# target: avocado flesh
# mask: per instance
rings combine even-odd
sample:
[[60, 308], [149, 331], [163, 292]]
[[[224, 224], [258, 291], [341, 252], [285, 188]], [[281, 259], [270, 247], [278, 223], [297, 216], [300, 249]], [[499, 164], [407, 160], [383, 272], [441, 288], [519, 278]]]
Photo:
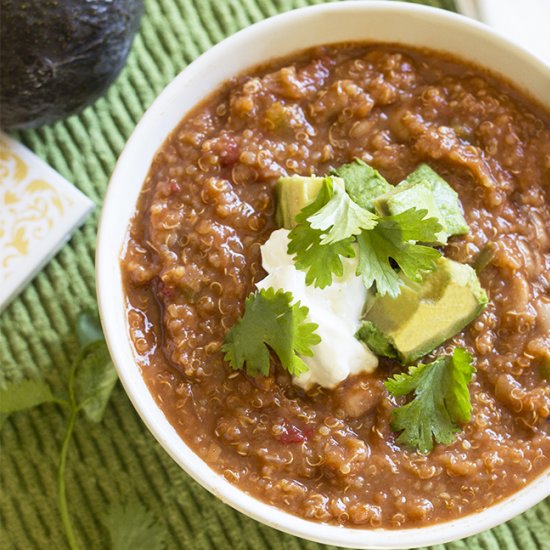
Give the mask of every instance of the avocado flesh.
[[322, 177], [307, 177], [295, 175], [296, 176], [284, 177], [279, 178], [276, 185], [277, 207], [276, 220], [279, 226], [288, 229], [293, 229], [296, 225], [296, 215], [305, 207], [312, 203], [317, 197], [321, 188], [324, 178]]
[[353, 162], [343, 165], [331, 172], [345, 181], [345, 187], [346, 191], [353, 201], [364, 209], [374, 212], [374, 200], [379, 196], [391, 191], [392, 187], [379, 172], [359, 159], [355, 159]]
[[357, 337], [362, 340], [377, 354], [399, 359], [404, 364], [411, 363], [428, 353], [459, 332], [481, 313], [488, 301], [486, 293], [481, 287], [475, 271], [469, 266], [443, 257], [438, 260], [437, 270], [428, 274], [421, 283], [415, 283], [403, 277], [403, 283], [400, 294], [394, 299], [388, 295], [376, 297], [371, 303]]
[[381, 215], [395, 215], [414, 207], [418, 209], [427, 209], [427, 214], [425, 218], [435, 217], [444, 229], [436, 235], [436, 240], [430, 244], [441, 245], [447, 244], [448, 238], [453, 235], [468, 234], [469, 228], [463, 216], [458, 195], [450, 185], [426, 164], [422, 164], [403, 181], [390, 191], [374, 199], [375, 210]]

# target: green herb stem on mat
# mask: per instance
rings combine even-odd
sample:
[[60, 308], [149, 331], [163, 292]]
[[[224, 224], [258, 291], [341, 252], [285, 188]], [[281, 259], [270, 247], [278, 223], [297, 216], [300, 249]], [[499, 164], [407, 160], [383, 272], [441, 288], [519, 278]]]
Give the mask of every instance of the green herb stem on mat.
[[61, 518], [66, 535], [67, 541], [71, 550], [75, 550], [79, 549], [76, 539], [71, 520], [67, 498], [66, 491], [65, 474], [68, 452], [78, 413], [77, 407], [72, 407], [62, 447], [60, 455], [58, 470], [58, 499]]
[[46, 403], [56, 403], [70, 412], [59, 458], [57, 480], [59, 509], [68, 544], [71, 550], [78, 550], [79, 546], [72, 524], [67, 497], [65, 476], [69, 449], [78, 414], [82, 410], [87, 419], [96, 422], [100, 422], [109, 399], [117, 380], [117, 375], [111, 362], [97, 315], [86, 312], [80, 315], [77, 321], [77, 337], [80, 348], [77, 355], [71, 364], [67, 390], [68, 398], [64, 399], [54, 395], [46, 382], [34, 380], [24, 380], [17, 383], [8, 383], [0, 393], [0, 413], [9, 414], [33, 408]]

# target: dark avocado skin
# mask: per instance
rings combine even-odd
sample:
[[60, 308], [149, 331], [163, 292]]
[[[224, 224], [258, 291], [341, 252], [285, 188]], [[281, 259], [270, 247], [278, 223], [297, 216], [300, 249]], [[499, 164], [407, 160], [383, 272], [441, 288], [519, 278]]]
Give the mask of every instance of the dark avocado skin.
[[104, 94], [124, 65], [143, 12], [143, 0], [0, 0], [0, 127], [15, 129], [36, 127], [50, 123], [78, 112]]

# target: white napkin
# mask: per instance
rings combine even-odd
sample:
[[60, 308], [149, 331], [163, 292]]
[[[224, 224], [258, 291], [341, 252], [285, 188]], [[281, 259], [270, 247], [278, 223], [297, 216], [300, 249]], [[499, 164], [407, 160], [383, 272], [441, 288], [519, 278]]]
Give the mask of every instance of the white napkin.
[[27, 284], [53, 256], [70, 237], [74, 229], [80, 225], [93, 207], [93, 202], [28, 149], [0, 131], [0, 312]]
[[490, 25], [513, 41], [527, 49], [544, 60], [550, 65], [550, 0], [457, 0], [457, 8], [463, 14]]

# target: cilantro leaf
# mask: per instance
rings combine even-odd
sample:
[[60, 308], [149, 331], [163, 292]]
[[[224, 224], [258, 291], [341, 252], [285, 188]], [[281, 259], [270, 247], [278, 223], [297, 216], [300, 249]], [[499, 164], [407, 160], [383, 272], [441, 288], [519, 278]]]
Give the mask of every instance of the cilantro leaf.
[[309, 286], [313, 285], [322, 289], [332, 284], [333, 276], [340, 277], [345, 273], [341, 257], [351, 258], [356, 255], [352, 245], [353, 241], [351, 238], [336, 243], [321, 245], [320, 240], [322, 232], [305, 225], [300, 225], [291, 231], [288, 254], [296, 254], [294, 261], [296, 268], [306, 272], [306, 284]]
[[244, 316], [237, 322], [227, 334], [222, 349], [225, 359], [234, 370], [242, 370], [246, 364], [246, 372], [253, 377], [260, 374], [268, 376], [270, 367], [270, 349], [277, 355], [284, 369], [296, 376], [308, 370], [307, 366], [298, 355], [313, 356], [312, 346], [322, 341], [315, 331], [319, 325], [304, 322], [309, 312], [308, 308], [297, 303], [292, 306], [293, 297], [291, 292], [275, 291], [272, 287], [250, 295], [246, 300]]
[[78, 341], [81, 347], [81, 352], [78, 360], [75, 365], [74, 388], [74, 394], [78, 408], [82, 410], [88, 419], [94, 422], [100, 422], [103, 416], [106, 407], [118, 378], [110, 357], [104, 338], [101, 325], [97, 313], [86, 311], [80, 314], [76, 323], [76, 332]]
[[378, 217], [374, 214], [362, 208], [352, 201], [350, 197], [346, 192], [342, 183], [335, 179], [331, 181], [332, 195], [327, 203], [314, 214], [307, 219], [311, 227], [318, 230], [328, 231], [328, 233], [321, 238], [320, 243], [324, 245], [341, 241], [359, 234], [363, 229], [367, 230], [371, 229], [376, 225]]
[[[80, 347], [79, 352], [71, 363], [68, 379], [67, 398], [63, 399], [53, 395], [48, 385], [44, 381], [27, 380], [17, 383], [10, 383], [0, 390], [0, 428], [10, 413], [52, 402], [64, 406], [69, 412], [66, 429], [60, 453], [57, 477], [58, 497], [61, 518], [69, 548], [78, 548], [76, 536], [72, 525], [67, 497], [65, 474], [68, 454], [76, 420], [81, 409], [91, 421], [100, 421], [117, 378], [116, 373], [112, 365], [97, 315], [89, 312], [79, 314], [76, 324], [77, 339]], [[122, 545], [117, 546], [113, 538], [114, 548], [139, 548], [156, 550], [162, 548], [162, 544], [155, 544], [152, 537], [148, 539], [145, 535], [140, 533], [137, 542], [125, 533], [118, 539]], [[128, 539], [134, 543], [127, 547], [123, 545]], [[145, 545], [140, 547], [138, 542], [146, 539]], [[137, 520], [137, 525], [141, 525], [141, 519]], [[137, 529], [131, 526], [131, 532]]]
[[426, 218], [428, 211], [424, 209], [418, 209], [414, 207], [395, 215], [385, 217], [386, 225], [386, 231], [394, 231], [399, 233], [403, 241], [429, 242], [433, 240], [435, 235], [442, 230], [442, 226], [435, 217]]
[[166, 528], [139, 502], [135, 500], [124, 505], [116, 504], [109, 507], [103, 521], [110, 535], [112, 550], [163, 550], [165, 546]]
[[37, 380], [23, 380], [19, 382], [11, 382], [7, 384], [0, 391], [0, 413], [7, 414], [35, 407], [44, 403], [58, 402], [59, 401], [52, 393], [50, 388], [45, 382]]
[[106, 407], [118, 378], [110, 357], [109, 353], [104, 341], [96, 341], [86, 346], [81, 362], [76, 366], [74, 384], [76, 401], [88, 419], [94, 422], [101, 422]]
[[90, 311], [85, 311], [80, 313], [76, 322], [76, 333], [78, 342], [82, 348], [94, 342], [103, 341], [104, 337], [101, 325], [97, 313]]
[[411, 402], [393, 410], [391, 426], [393, 430], [401, 432], [396, 442], [425, 453], [432, 450], [435, 442], [449, 445], [455, 438], [456, 433], [460, 431], [459, 422], [469, 422], [472, 409], [468, 387], [475, 369], [472, 363], [472, 357], [462, 348], [456, 348], [451, 356], [438, 357], [434, 362], [410, 367], [407, 373], [398, 374], [385, 382], [386, 389], [394, 396], [402, 396], [414, 391], [415, 397]]
[[359, 259], [357, 274], [362, 277], [365, 287], [370, 288], [375, 281], [377, 290], [381, 295], [388, 294], [395, 298], [400, 292], [401, 279], [391, 265], [390, 258], [394, 260], [408, 278], [414, 281], [422, 281], [422, 272], [431, 271], [436, 267], [435, 261], [441, 256], [440, 252], [431, 247], [416, 244], [415, 241], [429, 241], [431, 236], [438, 232], [442, 228], [434, 218], [424, 219], [427, 211], [412, 208], [400, 214], [380, 218], [378, 223], [371, 231], [363, 231], [357, 238], [359, 249]]
[[376, 197], [390, 191], [392, 187], [379, 172], [359, 159], [356, 159], [352, 162], [341, 166], [330, 173], [340, 177], [344, 180], [346, 191], [354, 202], [361, 207], [368, 210], [373, 211], [374, 207], [373, 202]]
[[352, 243], [352, 238], [329, 244], [320, 244], [323, 234], [322, 230], [312, 228], [307, 220], [329, 202], [332, 195], [330, 180], [325, 180], [315, 201], [301, 210], [296, 217], [297, 225], [289, 233], [288, 254], [295, 255], [294, 260], [296, 268], [306, 272], [306, 284], [324, 288], [332, 283], [333, 274], [338, 277], [343, 276], [343, 265], [341, 257], [353, 258], [355, 253]]

